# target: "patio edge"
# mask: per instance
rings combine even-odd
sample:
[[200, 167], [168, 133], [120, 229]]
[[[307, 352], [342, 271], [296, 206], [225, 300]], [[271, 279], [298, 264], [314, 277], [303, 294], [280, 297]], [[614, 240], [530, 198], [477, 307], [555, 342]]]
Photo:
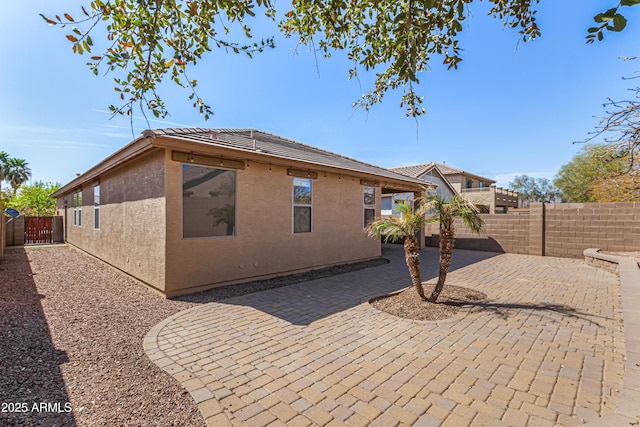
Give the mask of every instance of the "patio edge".
[[617, 271], [620, 277], [622, 307], [623, 311], [626, 360], [624, 374], [623, 387], [614, 413], [582, 425], [592, 427], [600, 426], [605, 427], [615, 425], [630, 425], [637, 424], [640, 420], [640, 409], [637, 404], [640, 400], [640, 272], [640, 267], [634, 259], [599, 253], [599, 249], [591, 248], [584, 251], [586, 262], [591, 265], [611, 271], [608, 267], [617, 264]]

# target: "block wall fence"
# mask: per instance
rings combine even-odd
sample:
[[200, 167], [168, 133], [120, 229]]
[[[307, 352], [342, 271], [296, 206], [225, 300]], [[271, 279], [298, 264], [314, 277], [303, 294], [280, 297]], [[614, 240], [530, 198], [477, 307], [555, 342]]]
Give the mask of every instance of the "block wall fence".
[[[21, 246], [25, 244], [25, 217], [21, 215], [15, 218], [9, 218], [3, 215], [4, 219], [4, 223], [2, 228], [4, 247]], [[64, 243], [64, 225], [61, 216], [55, 216], [54, 219], [53, 235], [54, 239], [53, 238], [54, 243]]]
[[[483, 234], [474, 234], [457, 218], [455, 223], [456, 248], [511, 253], [574, 258], [583, 258], [583, 250], [589, 248], [598, 248], [605, 251], [640, 251], [640, 202], [610, 203], [531, 203], [529, 214], [482, 214], [485, 224]], [[426, 246], [437, 246], [439, 241], [438, 234], [438, 223], [430, 223], [425, 230], [426, 238]]]

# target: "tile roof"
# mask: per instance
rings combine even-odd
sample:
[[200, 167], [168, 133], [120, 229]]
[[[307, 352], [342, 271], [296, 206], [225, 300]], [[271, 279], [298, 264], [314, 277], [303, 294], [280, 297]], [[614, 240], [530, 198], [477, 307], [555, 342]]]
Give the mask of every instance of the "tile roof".
[[446, 175], [460, 174], [465, 173], [463, 170], [455, 168], [442, 164], [431, 162], [431, 163], [408, 166], [392, 168], [390, 169], [392, 170], [405, 175], [413, 177], [418, 177], [423, 174], [435, 167], [439, 170], [441, 174]]
[[322, 166], [326, 166], [351, 171], [363, 173], [420, 184], [422, 181], [394, 171], [370, 164], [351, 158], [262, 131], [253, 129], [217, 129], [195, 128], [171, 128], [144, 131], [143, 135], [185, 140], [202, 144], [245, 152], [257, 153], [278, 158], [304, 162]]
[[408, 166], [393, 168], [390, 170], [415, 178], [419, 177], [435, 167], [441, 174], [445, 176], [465, 174], [485, 181], [495, 182], [494, 180], [464, 171], [464, 170], [438, 163], [430, 162], [431, 163]]

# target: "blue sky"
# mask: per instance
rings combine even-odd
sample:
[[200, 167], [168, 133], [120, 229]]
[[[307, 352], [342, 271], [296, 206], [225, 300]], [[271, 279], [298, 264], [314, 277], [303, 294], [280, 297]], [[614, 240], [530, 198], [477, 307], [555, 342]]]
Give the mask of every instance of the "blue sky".
[[[256, 128], [385, 167], [401, 166], [438, 161], [496, 180], [504, 187], [517, 174], [551, 178], [581, 147], [571, 142], [582, 140], [595, 128], [607, 97], [623, 99], [634, 82], [623, 81], [639, 68], [637, 61], [621, 61], [618, 56], [636, 56], [640, 7], [623, 8], [629, 22], [626, 30], [619, 34], [607, 33], [604, 42], [586, 46], [585, 36], [595, 14], [614, 4], [608, 1], [582, 0], [543, 0], [537, 17], [544, 36], [531, 43], [519, 43], [517, 32], [503, 28], [498, 21], [485, 16], [486, 4], [474, 3], [462, 37], [463, 59], [458, 70], [447, 70], [438, 59], [432, 62], [432, 69], [422, 75], [418, 92], [425, 97], [427, 115], [416, 120], [406, 117], [399, 105], [400, 93], [387, 95], [384, 102], [367, 113], [350, 107], [368, 88], [365, 75], [362, 89], [356, 81], [347, 81], [349, 64], [341, 55], [317, 59], [307, 49], [281, 37], [274, 26], [261, 25], [256, 35], [277, 35], [277, 48], [251, 58], [216, 51], [189, 74], [199, 80], [199, 93], [214, 109], [215, 115], [205, 122], [187, 100], [188, 93], [166, 84], [164, 97], [171, 116], [161, 122], [151, 121], [151, 128], [174, 127]], [[0, 148], [14, 157], [26, 159], [32, 169], [33, 179], [66, 183], [132, 140], [129, 118], [110, 118], [106, 108], [117, 101], [111, 76], [95, 77], [85, 65], [89, 58], [73, 55], [64, 30], [48, 26], [37, 14], [76, 13], [89, 1], [33, 0], [4, 4], [0, 27]], [[133, 118], [135, 137], [148, 126], [144, 120]]]

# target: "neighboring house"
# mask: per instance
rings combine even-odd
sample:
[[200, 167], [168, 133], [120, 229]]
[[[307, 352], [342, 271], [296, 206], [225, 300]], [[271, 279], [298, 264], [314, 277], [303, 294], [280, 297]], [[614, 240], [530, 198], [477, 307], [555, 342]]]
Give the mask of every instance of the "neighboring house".
[[[430, 193], [446, 198], [449, 198], [457, 193], [448, 181], [445, 176], [441, 174], [437, 168], [433, 168], [426, 173], [418, 173], [418, 176], [412, 176], [415, 173], [414, 168], [420, 169], [420, 165], [416, 166], [411, 166], [404, 168], [393, 168], [389, 170], [415, 178], [420, 179], [429, 190]], [[401, 201], [413, 200], [413, 193], [408, 192], [404, 193], [382, 194], [382, 215], [390, 215], [397, 214], [396, 202]]]
[[59, 214], [64, 216], [66, 241], [133, 276], [167, 297], [196, 292], [213, 287], [379, 257], [381, 253], [380, 242], [366, 236], [365, 225], [380, 214], [382, 192], [422, 192], [422, 181], [336, 154], [257, 130], [165, 129], [149, 131], [54, 193]]
[[390, 169], [406, 176], [439, 183], [439, 195], [446, 197], [450, 197], [456, 194], [462, 194], [469, 200], [478, 206], [483, 212], [490, 213], [506, 212], [509, 207], [518, 208], [518, 193], [511, 190], [500, 188], [496, 188], [494, 180], [467, 172], [463, 170], [442, 164], [431, 162], [432, 163], [394, 168]]

